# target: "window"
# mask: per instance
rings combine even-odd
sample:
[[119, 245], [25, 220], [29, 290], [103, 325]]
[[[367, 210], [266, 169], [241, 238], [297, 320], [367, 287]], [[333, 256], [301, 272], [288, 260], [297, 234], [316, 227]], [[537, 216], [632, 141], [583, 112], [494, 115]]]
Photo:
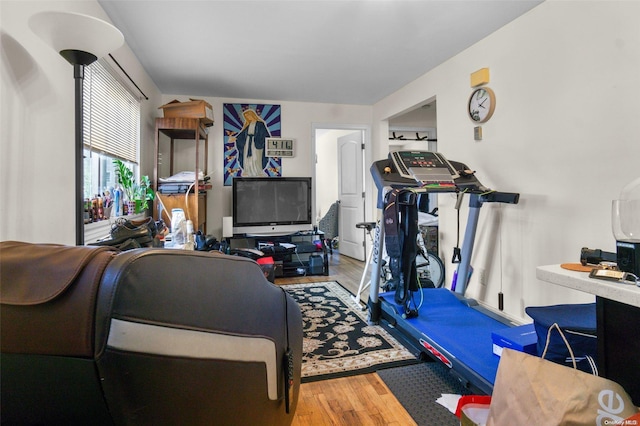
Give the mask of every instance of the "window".
[[132, 168], [134, 174], [138, 176], [138, 151], [140, 139], [140, 101], [111, 73], [107, 64], [102, 61], [97, 61], [85, 68], [83, 109], [84, 113], [84, 195], [85, 199], [91, 199], [104, 194], [116, 186], [116, 177], [113, 163], [113, 159], [120, 159]]

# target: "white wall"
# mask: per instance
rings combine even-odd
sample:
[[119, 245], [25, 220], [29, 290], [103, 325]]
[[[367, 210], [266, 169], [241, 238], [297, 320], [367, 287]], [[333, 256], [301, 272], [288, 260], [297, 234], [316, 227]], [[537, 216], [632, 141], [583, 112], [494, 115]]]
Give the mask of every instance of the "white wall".
[[[390, 129], [399, 129], [435, 128], [437, 125], [437, 111], [436, 102], [431, 102], [431, 103], [419, 106], [398, 116], [396, 116], [389, 120]], [[402, 134], [398, 130], [397, 135]], [[412, 135], [406, 137], [411, 137], [415, 135], [415, 133]]]
[[[214, 113], [215, 123], [209, 132], [209, 157], [208, 172], [213, 173], [210, 180], [214, 188], [207, 193], [207, 233], [219, 238], [222, 234], [222, 217], [232, 215], [231, 192], [231, 186], [223, 186], [223, 174], [224, 170], [223, 157], [223, 103], [258, 103], [277, 104], [281, 105], [281, 119], [282, 137], [296, 139], [296, 146], [295, 157], [282, 159], [282, 176], [313, 176], [315, 165], [315, 153], [312, 149], [312, 126], [326, 123], [328, 127], [339, 124], [368, 126], [371, 121], [371, 106], [345, 105], [267, 100], [237, 99], [228, 99], [205, 97], [194, 95], [163, 95], [162, 104], [175, 99], [185, 101], [191, 98], [204, 99], [212, 105]], [[314, 207], [314, 213], [318, 209]]]
[[339, 197], [339, 193], [338, 188], [339, 184], [338, 167], [338, 143], [337, 139], [348, 134], [353, 133], [353, 130], [344, 130], [332, 129], [316, 135], [316, 151], [317, 155], [316, 174], [317, 187], [322, 189], [316, 192], [316, 216], [319, 220], [327, 213], [330, 207]]
[[[46, 10], [67, 11], [87, 14], [109, 21], [99, 4], [93, 0], [71, 1], [0, 1], [1, 38], [0, 91], [0, 222], [0, 240], [15, 240], [69, 244], [75, 244], [74, 169], [74, 83], [72, 66], [34, 34], [28, 26], [28, 19], [35, 13]], [[142, 174], [151, 174], [154, 153], [153, 141], [155, 109], [160, 105], [159, 92], [126, 44], [112, 54], [149, 97], [149, 101], [142, 101], [141, 150], [140, 159]]]
[[[486, 186], [502, 191], [519, 192], [521, 196], [519, 205], [484, 205], [472, 263], [476, 270], [467, 294], [495, 307], [501, 287], [505, 297], [505, 314], [525, 320], [524, 307], [532, 305], [590, 302], [594, 297], [539, 281], [535, 276], [535, 266], [578, 261], [581, 246], [616, 251], [611, 229], [610, 206], [624, 185], [640, 175], [640, 124], [637, 101], [640, 97], [640, 33], [637, 26], [640, 2], [618, 1], [547, 1], [374, 106], [374, 158], [386, 158], [386, 119], [426, 99], [437, 98], [438, 150], [450, 159], [466, 163]], [[465, 112], [470, 91], [469, 74], [483, 67], [490, 68], [492, 87], [497, 97], [495, 115], [483, 126], [484, 140], [476, 143], [473, 138], [473, 124]], [[440, 196], [441, 256], [448, 262], [456, 241], [456, 219], [453, 196]], [[447, 262], [448, 283], [455, 268]], [[481, 285], [477, 279], [484, 273], [487, 285]], [[466, 218], [466, 206], [461, 217]]]

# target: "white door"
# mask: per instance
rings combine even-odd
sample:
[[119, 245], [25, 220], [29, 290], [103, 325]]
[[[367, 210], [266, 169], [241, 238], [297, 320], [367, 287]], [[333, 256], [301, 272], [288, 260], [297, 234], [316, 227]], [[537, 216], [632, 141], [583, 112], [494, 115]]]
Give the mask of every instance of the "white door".
[[361, 261], [365, 261], [365, 230], [356, 228], [356, 223], [364, 222], [363, 155], [363, 131], [359, 131], [338, 138], [338, 182], [339, 188], [338, 192], [340, 205], [339, 210], [339, 250], [341, 255], [345, 255]]

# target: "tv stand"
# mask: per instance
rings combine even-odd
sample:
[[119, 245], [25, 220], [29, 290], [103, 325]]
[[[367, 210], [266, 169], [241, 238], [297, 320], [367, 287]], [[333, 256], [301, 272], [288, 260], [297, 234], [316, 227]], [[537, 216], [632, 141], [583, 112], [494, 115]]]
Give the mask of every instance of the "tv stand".
[[[242, 234], [236, 234], [228, 240], [230, 248], [254, 248], [260, 250], [273, 257], [275, 262], [275, 277], [284, 277], [306, 275], [329, 275], [328, 255], [325, 247], [322, 243], [324, 236], [323, 231], [302, 231], [286, 235], [269, 235], [261, 236]], [[315, 256], [319, 256], [321, 265], [317, 265]]]

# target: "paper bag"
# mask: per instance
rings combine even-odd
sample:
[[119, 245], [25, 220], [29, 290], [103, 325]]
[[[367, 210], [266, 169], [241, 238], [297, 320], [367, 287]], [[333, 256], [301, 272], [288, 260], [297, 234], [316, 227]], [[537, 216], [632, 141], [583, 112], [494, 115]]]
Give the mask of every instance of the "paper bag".
[[613, 381], [551, 362], [535, 356], [504, 348], [498, 368], [487, 425], [599, 425], [621, 424], [622, 421], [638, 412], [631, 399], [622, 387]]

